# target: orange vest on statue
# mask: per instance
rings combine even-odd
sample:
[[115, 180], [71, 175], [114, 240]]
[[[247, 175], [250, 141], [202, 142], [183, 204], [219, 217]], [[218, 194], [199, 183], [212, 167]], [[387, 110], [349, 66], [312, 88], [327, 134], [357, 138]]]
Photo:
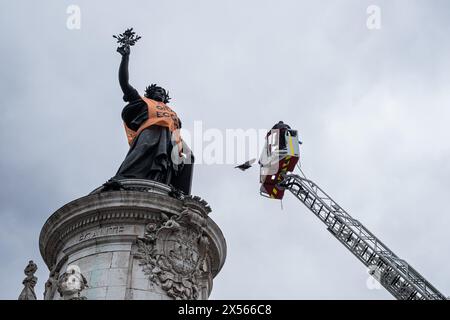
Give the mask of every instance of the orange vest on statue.
[[168, 106], [162, 102], [160, 102], [144, 97], [141, 98], [146, 102], [148, 109], [148, 119], [143, 123], [141, 125], [137, 131], [132, 130], [124, 123], [126, 133], [129, 145], [131, 145], [135, 138], [145, 129], [153, 125], [167, 127], [174, 136], [174, 139], [181, 148], [181, 138], [179, 133], [180, 121], [176, 113]]

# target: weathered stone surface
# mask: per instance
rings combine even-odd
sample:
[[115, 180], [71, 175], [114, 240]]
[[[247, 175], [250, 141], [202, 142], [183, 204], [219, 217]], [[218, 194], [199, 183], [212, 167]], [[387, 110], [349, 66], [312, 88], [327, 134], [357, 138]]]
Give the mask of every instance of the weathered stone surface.
[[127, 268], [114, 268], [109, 270], [109, 280], [108, 285], [111, 286], [126, 286], [127, 282], [128, 270]]
[[109, 269], [96, 269], [98, 270], [93, 270], [90, 275], [90, 279], [89, 286], [94, 288], [97, 287], [107, 287], [109, 284]]
[[114, 268], [125, 268], [128, 266], [130, 258], [130, 252], [124, 251], [117, 251], [119, 252], [114, 252], [113, 255], [111, 267]]
[[109, 286], [107, 289], [106, 300], [124, 300], [126, 295], [126, 291], [127, 289], [126, 285], [122, 285], [124, 286]]
[[83, 272], [91, 272], [95, 270], [97, 270], [106, 269], [111, 267], [113, 253], [111, 252], [102, 252], [104, 253], [99, 253], [91, 255], [86, 256], [77, 260], [75, 260], [70, 264], [74, 264], [78, 265]]
[[[82, 293], [88, 299], [106, 299], [110, 300], [135, 299], [207, 299], [212, 289], [212, 279], [217, 275], [224, 263], [226, 255], [226, 244], [221, 231], [208, 215], [211, 210], [205, 201], [197, 197], [178, 199], [169, 196], [170, 189], [165, 185], [150, 181], [128, 180], [125, 184], [129, 190], [106, 192], [95, 191], [88, 196], [72, 201], [55, 212], [45, 223], [40, 236], [40, 250], [45, 262], [53, 274], [63, 274], [68, 265], [79, 266], [89, 286]], [[58, 293], [45, 295], [47, 299], [61, 299]]]
[[[81, 272], [81, 268], [77, 265], [72, 264], [67, 267], [65, 272], [59, 277], [57, 284], [57, 290], [61, 298], [65, 300], [85, 300], [86, 298], [82, 293], [87, 286], [87, 280], [85, 276]], [[51, 299], [51, 297], [48, 298]]]
[[85, 295], [88, 300], [104, 300], [106, 299], [107, 287], [96, 287], [98, 288], [93, 288], [85, 290]]
[[37, 282], [37, 277], [33, 276], [37, 270], [37, 266], [31, 259], [28, 264], [24, 270], [26, 277], [23, 281], [24, 288], [23, 289], [19, 296], [18, 300], [36, 300], [36, 295], [34, 289], [35, 286]]
[[168, 298], [167, 297], [160, 294], [154, 293], [150, 291], [144, 290], [132, 289], [132, 299], [135, 300], [165, 300]]

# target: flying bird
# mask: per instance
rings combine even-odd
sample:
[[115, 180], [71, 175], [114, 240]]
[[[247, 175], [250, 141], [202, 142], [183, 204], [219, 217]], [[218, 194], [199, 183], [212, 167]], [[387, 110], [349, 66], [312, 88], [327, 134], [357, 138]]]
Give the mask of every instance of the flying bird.
[[248, 161], [247, 161], [244, 163], [235, 167], [236, 168], [240, 169], [240, 170], [244, 171], [248, 169], [249, 169], [256, 160], [257, 159], [252, 159]]

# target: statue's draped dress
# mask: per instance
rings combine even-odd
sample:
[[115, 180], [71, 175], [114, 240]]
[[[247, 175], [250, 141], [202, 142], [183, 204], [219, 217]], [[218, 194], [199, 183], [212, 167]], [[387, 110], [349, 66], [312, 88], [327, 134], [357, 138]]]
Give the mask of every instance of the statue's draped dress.
[[[119, 180], [128, 179], [142, 179], [151, 180], [173, 185], [187, 194], [190, 194], [191, 181], [185, 181], [192, 179], [192, 166], [184, 166], [181, 173], [174, 171], [172, 166], [171, 159], [172, 143], [170, 130], [166, 127], [156, 125], [152, 125], [144, 130], [134, 139], [124, 160], [113, 179]], [[148, 110], [146, 102], [142, 98], [134, 87], [125, 93], [123, 99], [128, 103], [124, 108], [122, 112], [122, 118], [126, 125], [133, 131], [137, 131], [142, 123], [148, 119]]]

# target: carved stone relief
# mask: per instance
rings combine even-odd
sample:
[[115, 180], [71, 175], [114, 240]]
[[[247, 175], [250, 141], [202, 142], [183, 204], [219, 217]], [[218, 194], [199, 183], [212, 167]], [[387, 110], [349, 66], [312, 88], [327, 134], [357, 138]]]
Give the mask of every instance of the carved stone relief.
[[207, 256], [209, 240], [204, 231], [206, 224], [206, 217], [202, 215], [200, 211], [190, 208], [184, 207], [181, 215], [174, 215], [169, 218], [164, 213], [162, 221], [158, 223], [154, 222], [150, 223], [146, 226], [144, 237], [138, 240], [138, 249], [135, 256], [139, 259], [144, 272], [152, 283], [158, 285], [171, 297], [177, 300], [193, 300], [199, 298], [200, 288], [199, 280], [209, 270]]

